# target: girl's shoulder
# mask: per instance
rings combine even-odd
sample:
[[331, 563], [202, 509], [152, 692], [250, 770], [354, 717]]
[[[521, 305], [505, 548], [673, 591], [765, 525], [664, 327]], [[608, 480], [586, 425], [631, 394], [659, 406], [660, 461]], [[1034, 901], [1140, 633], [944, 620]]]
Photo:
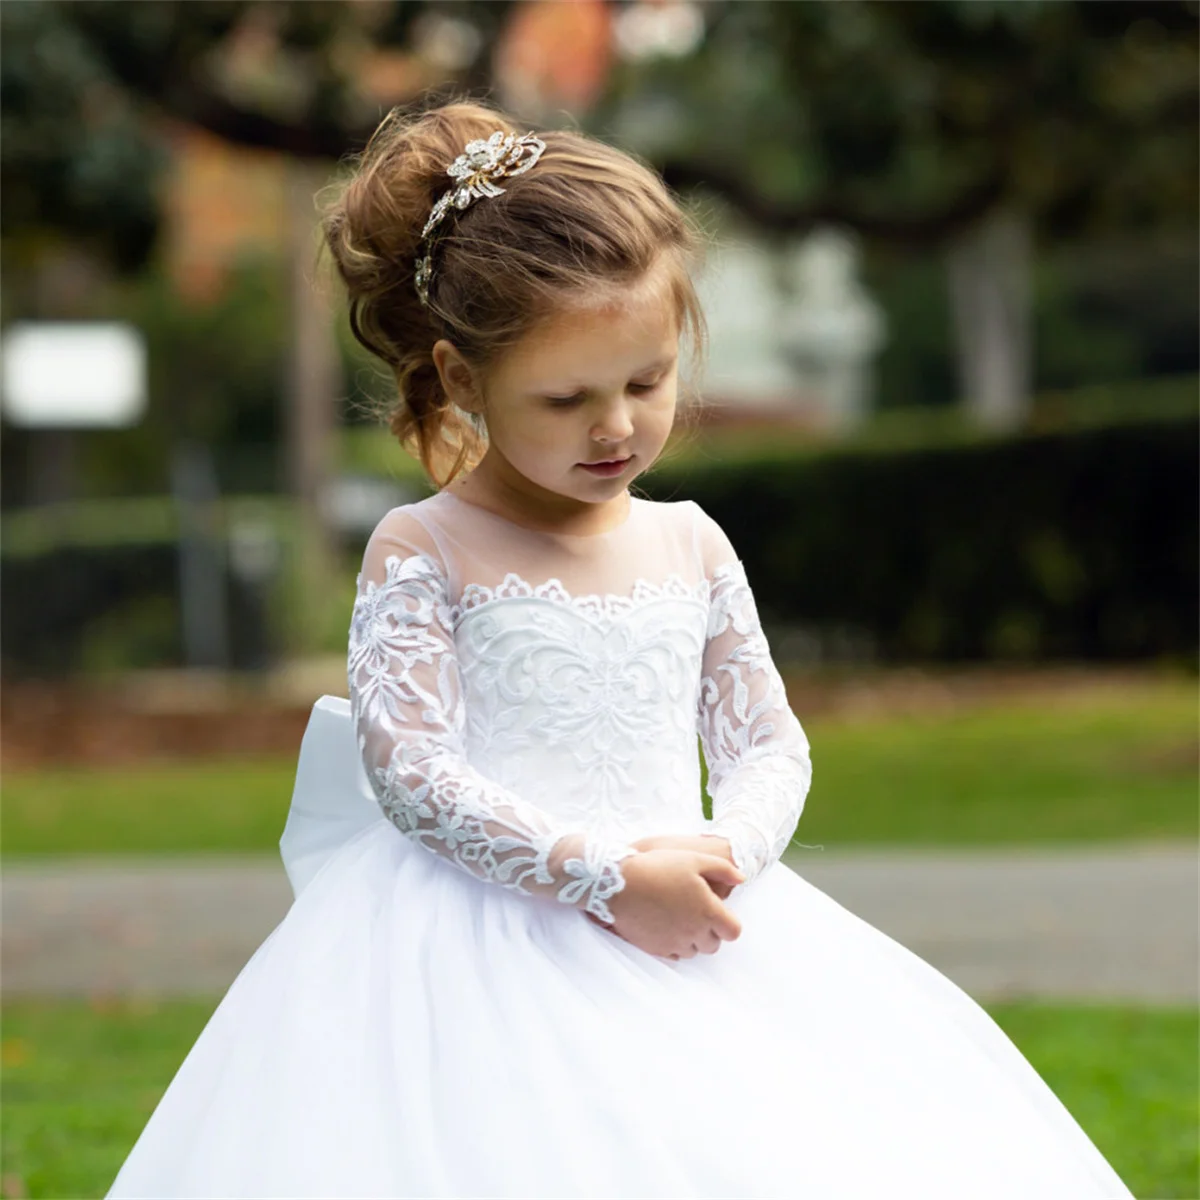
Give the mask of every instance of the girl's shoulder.
[[641, 499], [637, 501], [646, 510], [648, 519], [671, 531], [678, 539], [688, 541], [695, 558], [700, 565], [704, 575], [712, 577], [713, 572], [721, 566], [737, 560], [737, 553], [718, 522], [693, 500], [653, 500]]
[[428, 497], [422, 500], [399, 505], [389, 510], [380, 518], [370, 536], [368, 546], [392, 545], [397, 552], [404, 551], [410, 554], [423, 554], [436, 558], [440, 555], [429, 501], [436, 497]]
[[429, 591], [431, 595], [442, 596], [448, 585], [446, 565], [436, 540], [423, 522], [412, 513], [414, 505], [401, 505], [388, 511], [380, 518], [366, 543], [357, 580], [359, 590], [402, 582], [407, 587], [419, 586]]

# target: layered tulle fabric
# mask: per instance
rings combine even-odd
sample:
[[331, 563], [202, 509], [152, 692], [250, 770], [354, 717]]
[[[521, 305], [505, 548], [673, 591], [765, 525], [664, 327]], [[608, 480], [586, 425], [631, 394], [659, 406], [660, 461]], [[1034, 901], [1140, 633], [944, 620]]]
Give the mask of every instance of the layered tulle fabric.
[[944, 977], [779, 863], [731, 899], [744, 933], [715, 954], [674, 963], [647, 955], [570, 909], [513, 894], [463, 875], [377, 822], [332, 856], [237, 979], [176, 1077], [110, 1194], [115, 1197], [716, 1197], [1060, 1199], [1128, 1196], [1120, 1181], [1052, 1093], [985, 1013]]
[[[367, 547], [350, 636], [350, 701], [322, 700], [306, 735], [282, 853], [298, 896], [290, 912], [241, 973], [173, 1081], [113, 1186], [112, 1197], [532, 1197], [1085, 1200], [1129, 1194], [1070, 1115], [983, 1010], [937, 972], [826, 897], [780, 861], [810, 787], [810, 750], [768, 651], [745, 575], [724, 535], [693, 505], [632, 502], [626, 523], [602, 536], [568, 539], [522, 529], [445, 493], [387, 515]], [[673, 961], [642, 952], [604, 925], [631, 843], [646, 835], [706, 832], [724, 836], [748, 880], [728, 898], [744, 932], [713, 955]], [[708, 763], [712, 818], [701, 807], [698, 738]]]

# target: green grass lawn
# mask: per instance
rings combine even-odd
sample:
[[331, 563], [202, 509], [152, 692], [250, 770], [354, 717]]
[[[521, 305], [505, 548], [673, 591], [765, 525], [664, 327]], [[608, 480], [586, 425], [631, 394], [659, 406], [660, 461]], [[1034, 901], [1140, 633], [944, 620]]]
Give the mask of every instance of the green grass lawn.
[[1195, 1011], [1157, 1012], [1143, 1009], [1024, 1004], [989, 1007], [989, 1011], [1053, 1089], [1140, 1200], [1200, 1196], [1200, 1018]]
[[143, 854], [191, 852], [271, 852], [277, 849], [290, 802], [295, 770], [295, 759], [225, 758], [214, 760], [167, 762], [121, 768], [59, 769], [4, 773], [0, 821], [0, 845], [6, 858], [28, 855]]
[[[1197, 834], [1197, 701], [1194, 683], [1166, 680], [1037, 701], [1026, 698], [936, 716], [806, 721], [814, 757], [814, 786], [796, 836], [802, 843], [832, 846], [877, 843], [944, 845], [992, 843], [1022, 844], [1131, 838], [1194, 838]], [[289, 803], [295, 762], [290, 758], [156, 764], [122, 769], [72, 769], [5, 772], [0, 830], [5, 856], [193, 852], [275, 852]]]
[[1034, 843], [1119, 839], [1196, 838], [1199, 828], [1197, 804], [1197, 691], [1193, 682], [1165, 682], [1036, 701], [1028, 698], [946, 715], [810, 725], [815, 780], [796, 837], [805, 844], [888, 843], [931, 844]]
[[[15, 1002], [6, 1007], [2, 1044], [4, 1123], [0, 1192], [5, 1198], [102, 1196], [160, 1095], [212, 1011], [212, 1001], [110, 1002]], [[1200, 1194], [1197, 1152], [1198, 1037], [1196, 1012], [1013, 1004], [989, 1010], [1055, 1091], [1139, 1198], [1194, 1197]]]

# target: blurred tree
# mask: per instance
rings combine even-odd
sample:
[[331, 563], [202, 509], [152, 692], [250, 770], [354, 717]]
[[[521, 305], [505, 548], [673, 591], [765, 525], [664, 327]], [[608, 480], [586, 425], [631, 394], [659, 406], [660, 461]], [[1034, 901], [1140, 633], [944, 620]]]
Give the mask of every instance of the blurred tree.
[[728, 199], [762, 228], [790, 232], [832, 222], [884, 241], [940, 246], [977, 223], [1003, 201], [1029, 215], [1038, 233], [1066, 239], [1126, 227], [1193, 226], [1197, 201], [1198, 39], [1200, 5], [1191, 0], [918, 0], [864, 0], [803, 4], [714, 0], [704, 5], [708, 34], [691, 57], [627, 63], [614, 82], [604, 120], [645, 147], [675, 185], [707, 187]]
[[1193, 2], [1057, 0], [844, 0], [838, 3], [745, 3], [717, 0], [703, 6], [709, 30], [698, 52], [686, 58], [628, 62], [614, 83], [601, 124], [657, 161], [673, 186], [714, 191], [763, 229], [791, 235], [827, 223], [850, 228], [876, 241], [945, 252], [959, 336], [961, 387], [986, 418], [1002, 424], [1020, 416], [1029, 374], [1030, 243], [1088, 238], [1126, 230], [1193, 229], [1198, 198], [1198, 21], [1200, 6]]
[[[145, 263], [157, 233], [159, 217], [154, 187], [166, 158], [131, 98], [90, 43], [58, 6], [47, 2], [0, 5], [0, 170], [5, 178], [0, 200], [0, 229], [8, 268], [19, 269], [50, 233], [66, 235], [110, 260], [121, 271], [135, 271]], [[26, 313], [37, 306], [36, 297], [20, 295]]]
[[[108, 265], [124, 272], [137, 271], [147, 260], [158, 232], [159, 216], [155, 185], [165, 158], [129, 96], [82, 36], [52, 3], [0, 5], [0, 209], [0, 270], [5, 278], [0, 311], [5, 323], [12, 318], [87, 317], [89, 298]], [[16, 449], [29, 497], [50, 502], [69, 497], [74, 490], [79, 438], [68, 430], [42, 430], [6, 438], [6, 464]]]
[[[580, 120], [657, 161], [673, 187], [714, 192], [767, 233], [795, 234], [827, 223], [854, 230], [879, 245], [937, 252], [948, 268], [964, 395], [997, 423], [1018, 418], [1030, 374], [1029, 259], [1033, 244], [1091, 239], [1117, 231], [1194, 230], [1198, 193], [1198, 0], [827, 0], [823, 3], [770, 3], [752, 0], [612, 0], [613, 46], [602, 55], [608, 86], [603, 100]], [[2, 315], [87, 316], [89, 258], [118, 273], [138, 273], [151, 259], [158, 230], [162, 117], [200, 127], [230, 142], [313, 161], [298, 167], [299, 194], [312, 187], [312, 173], [362, 146], [387, 106], [416, 102], [432, 91], [521, 96], [504, 86], [505, 41], [516, 27], [563, 30], [529, 0], [30, 0], [0, 5], [0, 250], [5, 277]], [[289, 404], [328, 405], [330, 388], [317, 385], [330, 363], [301, 357], [320, 348], [309, 310], [293, 297]], [[322, 422], [311, 411], [292, 412], [288, 479], [315, 519]], [[305, 228], [296, 207], [290, 244], [295, 286], [304, 285]], [[577, 94], [544, 95], [530, 121], [597, 91], [595, 79]], [[209, 355], [199, 366], [195, 391], [215, 367]], [[538, 46], [525, 44], [516, 59], [524, 70]], [[190, 411], [213, 416], [199, 398]], [[211, 404], [233, 407], [223, 392]]]
[[[835, 3], [666, 2], [612, 4], [618, 14], [673, 8], [702, 19], [677, 56], [625, 36], [606, 99], [586, 120], [658, 161], [673, 186], [715, 191], [765, 231], [795, 234], [825, 223], [847, 227], [877, 241], [945, 253], [958, 317], [964, 390], [1003, 417], [1016, 413], [1029, 371], [1028, 256], [1035, 241], [1089, 238], [1115, 230], [1192, 229], [1198, 202], [1197, 0], [839, 0]], [[433, 86], [469, 93], [491, 88], [496, 52], [517, 6], [507, 0], [361, 0], [353, 4], [324, 0], [46, 0], [4, 7], [5, 174], [4, 229], [52, 226], [121, 246], [120, 262], [136, 262], [153, 233], [149, 155], [139, 155], [134, 142], [138, 102], [239, 143], [327, 161], [362, 146], [387, 102], [407, 103]], [[62, 180], [80, 174], [99, 181], [84, 201]]]
[[[1038, 233], [1070, 238], [1112, 228], [1191, 224], [1197, 203], [1198, 53], [1199, 4], [1190, 0], [853, 0], [809, 4], [708, 0], [706, 35], [690, 56], [625, 63], [592, 123], [613, 124], [653, 155], [673, 183], [716, 190], [762, 227], [786, 232], [834, 222], [879, 239], [939, 246], [976, 224], [1003, 201], [1030, 216]], [[143, 0], [68, 0], [60, 12], [117, 81], [172, 114], [234, 141], [311, 157], [336, 158], [363, 143], [378, 119], [378, 100], [363, 91], [356, 71], [368, 51], [391, 47], [433, 52], [432, 71], [408, 79], [413, 94], [436, 81], [460, 91], [486, 90], [492, 84], [490, 55], [514, 7], [508, 0], [401, 0], [347, 4], [329, 0]], [[222, 53], [250, 27], [271, 44], [269, 56]], [[457, 21], [464, 51], [447, 53], [446, 21]]]
[[150, 100], [162, 111], [238, 144], [276, 150], [300, 157], [334, 159], [362, 146], [380, 118], [378, 87], [364, 86], [371, 58], [386, 50], [416, 51], [411, 72], [397, 74], [394, 101], [406, 102], [438, 82], [464, 92], [490, 87], [490, 57], [483, 51], [494, 42], [512, 6], [510, 0], [460, 0], [452, 5], [431, 0], [364, 0], [350, 5], [339, 0], [145, 0], [133, 6], [122, 0], [64, 0], [61, 11], [128, 90]]

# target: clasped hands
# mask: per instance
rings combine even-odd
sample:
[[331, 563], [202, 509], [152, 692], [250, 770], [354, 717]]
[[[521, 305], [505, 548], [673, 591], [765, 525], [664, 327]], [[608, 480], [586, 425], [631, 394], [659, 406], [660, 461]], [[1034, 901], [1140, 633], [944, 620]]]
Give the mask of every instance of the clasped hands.
[[713, 835], [653, 835], [630, 843], [638, 853], [621, 860], [625, 887], [608, 901], [614, 920], [609, 926], [588, 914], [595, 923], [653, 955], [678, 960], [716, 951], [724, 941], [738, 938], [742, 924], [723, 902], [744, 877], [734, 864], [729, 841]]

